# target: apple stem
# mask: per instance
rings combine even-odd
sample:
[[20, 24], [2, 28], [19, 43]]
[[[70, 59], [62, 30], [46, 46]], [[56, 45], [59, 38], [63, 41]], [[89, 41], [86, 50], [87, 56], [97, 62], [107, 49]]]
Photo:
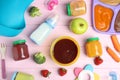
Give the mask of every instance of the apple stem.
[[81, 28], [84, 24], [80, 24]]

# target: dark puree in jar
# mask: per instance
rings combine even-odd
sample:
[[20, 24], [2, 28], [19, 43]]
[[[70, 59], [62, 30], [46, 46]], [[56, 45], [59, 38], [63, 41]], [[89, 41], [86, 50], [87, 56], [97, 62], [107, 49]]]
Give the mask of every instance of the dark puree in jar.
[[77, 51], [78, 51], [77, 47], [74, 42], [68, 39], [63, 39], [59, 41], [58, 41], [55, 46], [54, 49], [54, 56], [57, 61], [64, 64], [69, 63], [75, 59], [77, 55]]
[[114, 27], [116, 32], [120, 32], [120, 11], [119, 11], [116, 17], [115, 23]]

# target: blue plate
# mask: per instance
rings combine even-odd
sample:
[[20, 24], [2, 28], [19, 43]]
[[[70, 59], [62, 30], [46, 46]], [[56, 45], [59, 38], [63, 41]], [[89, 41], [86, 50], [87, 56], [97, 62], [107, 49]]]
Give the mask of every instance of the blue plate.
[[24, 15], [25, 11], [30, 4], [31, 4], [33, 0], [0, 0], [0, 35], [3, 36], [12, 37], [18, 35], [25, 27], [25, 22]]

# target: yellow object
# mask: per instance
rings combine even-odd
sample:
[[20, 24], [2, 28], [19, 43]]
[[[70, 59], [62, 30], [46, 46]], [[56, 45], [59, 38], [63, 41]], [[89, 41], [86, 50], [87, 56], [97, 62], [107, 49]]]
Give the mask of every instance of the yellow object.
[[79, 80], [77, 76], [75, 79], [75, 80]]
[[21, 72], [14, 72], [14, 73], [11, 80], [34, 80], [34, 77], [30, 74], [25, 73]]
[[99, 38], [97, 37], [93, 38], [88, 38], [86, 44], [85, 43], [86, 52], [88, 57], [92, 57], [101, 56], [102, 54], [102, 47], [100, 41], [99, 43]]
[[[78, 42], [73, 38], [69, 36], [62, 36], [58, 38], [52, 43], [50, 50], [50, 54], [53, 61], [58, 64], [62, 66], [67, 66], [71, 65], [77, 61], [80, 55], [80, 47]], [[74, 59], [73, 57], [74, 55]]]
[[72, 2], [67, 4], [67, 11], [69, 16], [78, 16], [82, 15], [86, 13], [86, 4], [84, 0], [73, 0]]
[[94, 73], [94, 80], [100, 80], [100, 76], [96, 73]]
[[116, 5], [120, 4], [120, 0], [99, 0], [102, 2], [106, 4], [112, 5]]

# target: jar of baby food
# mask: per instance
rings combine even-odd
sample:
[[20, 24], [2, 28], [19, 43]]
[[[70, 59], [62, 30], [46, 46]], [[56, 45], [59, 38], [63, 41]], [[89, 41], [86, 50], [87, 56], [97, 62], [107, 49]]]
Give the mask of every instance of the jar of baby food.
[[13, 44], [13, 56], [14, 60], [21, 60], [25, 59], [29, 57], [28, 46], [25, 44], [26, 40], [16, 40], [18, 41], [14, 41]]
[[99, 38], [97, 37], [93, 37], [95, 38], [88, 38], [85, 45], [86, 51], [88, 57], [92, 57], [101, 56], [102, 54], [102, 47], [100, 41], [99, 43]]
[[73, 1], [69, 3], [66, 5], [67, 9], [68, 16], [78, 16], [82, 15], [86, 13], [86, 4], [84, 0], [73, 0]]
[[34, 77], [30, 74], [25, 73], [21, 72], [14, 72], [14, 73], [11, 80], [34, 80]]

